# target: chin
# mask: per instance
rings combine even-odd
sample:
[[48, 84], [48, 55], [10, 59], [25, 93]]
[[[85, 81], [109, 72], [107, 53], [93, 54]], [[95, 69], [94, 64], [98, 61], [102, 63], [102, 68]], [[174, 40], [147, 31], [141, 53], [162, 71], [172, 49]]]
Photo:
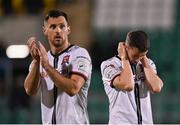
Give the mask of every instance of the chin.
[[139, 59], [131, 57], [129, 57], [129, 61], [132, 63], [138, 63], [139, 61]]
[[128, 60], [132, 63], [137, 63], [137, 60], [130, 59]]
[[61, 41], [55, 41], [54, 44], [55, 47], [59, 47], [63, 45], [63, 42]]

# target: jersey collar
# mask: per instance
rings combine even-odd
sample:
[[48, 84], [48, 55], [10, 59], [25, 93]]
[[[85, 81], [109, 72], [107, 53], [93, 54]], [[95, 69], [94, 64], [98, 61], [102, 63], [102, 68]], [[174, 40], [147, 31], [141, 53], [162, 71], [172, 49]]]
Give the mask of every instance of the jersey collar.
[[61, 52], [57, 54], [56, 55], [51, 52], [53, 51], [50, 51], [50, 54], [55, 58], [59, 57], [60, 55], [67, 51], [73, 46], [75, 45], [72, 44], [70, 45], [66, 48], [66, 49]]

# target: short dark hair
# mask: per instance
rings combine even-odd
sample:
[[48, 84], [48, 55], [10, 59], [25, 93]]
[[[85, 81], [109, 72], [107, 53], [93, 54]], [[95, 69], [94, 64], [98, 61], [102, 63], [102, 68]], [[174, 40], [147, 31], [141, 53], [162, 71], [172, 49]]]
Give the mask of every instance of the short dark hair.
[[135, 30], [137, 31], [132, 31], [128, 32], [126, 40], [127, 43], [131, 46], [138, 48], [138, 49], [140, 52], [144, 52], [148, 50], [150, 46], [150, 41], [147, 34], [143, 31], [139, 30]]
[[48, 11], [48, 13], [46, 15], [44, 19], [44, 22], [47, 22], [49, 18], [56, 18], [60, 16], [63, 16], [68, 23], [68, 18], [66, 13], [60, 10], [56, 9]]

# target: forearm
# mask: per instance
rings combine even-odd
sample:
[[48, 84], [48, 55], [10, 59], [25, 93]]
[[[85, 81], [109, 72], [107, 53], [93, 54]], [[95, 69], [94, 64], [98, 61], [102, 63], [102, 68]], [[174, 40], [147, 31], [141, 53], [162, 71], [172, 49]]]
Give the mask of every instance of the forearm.
[[64, 91], [71, 96], [72, 96], [77, 93], [78, 88], [77, 85], [76, 81], [72, 79], [65, 77], [62, 75], [50, 65], [49, 64], [45, 66], [44, 67], [48, 75], [54, 83], [55, 85], [55, 86]]
[[39, 62], [35, 60], [32, 61], [32, 66], [31, 70], [27, 76], [24, 83], [24, 87], [26, 91], [26, 92], [28, 95], [32, 95], [36, 93], [39, 87], [40, 76], [39, 69]]
[[163, 82], [162, 81], [155, 72], [148, 62], [148, 59], [146, 58], [142, 61], [144, 69], [144, 70], [146, 81], [150, 90], [153, 92], [160, 92], [163, 85]]
[[134, 82], [133, 75], [130, 64], [128, 60], [122, 59], [122, 69], [123, 67], [121, 74], [119, 75], [114, 83], [116, 87], [122, 90], [127, 90], [131, 91], [133, 88]]
[[161, 79], [154, 73], [155, 72], [150, 69], [145, 67], [144, 66], [144, 70], [146, 81], [150, 90], [155, 93], [156, 93], [160, 92], [163, 85], [163, 83]]

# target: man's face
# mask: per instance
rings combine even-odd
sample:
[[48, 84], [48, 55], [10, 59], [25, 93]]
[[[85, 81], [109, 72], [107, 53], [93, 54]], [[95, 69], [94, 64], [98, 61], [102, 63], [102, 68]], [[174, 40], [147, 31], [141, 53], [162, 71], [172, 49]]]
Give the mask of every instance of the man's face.
[[47, 37], [49, 41], [50, 46], [58, 47], [62, 46], [66, 41], [67, 43], [68, 37], [68, 36], [70, 33], [70, 28], [67, 23], [66, 19], [62, 16], [60, 16], [56, 18], [49, 18], [47, 22], [46, 24], [45, 22], [43, 29], [45, 36], [47, 36]]
[[148, 51], [143, 52], [139, 52], [138, 48], [130, 46], [126, 44], [126, 49], [128, 57], [131, 63], [135, 63], [139, 62], [141, 58], [142, 58], [146, 55]]

